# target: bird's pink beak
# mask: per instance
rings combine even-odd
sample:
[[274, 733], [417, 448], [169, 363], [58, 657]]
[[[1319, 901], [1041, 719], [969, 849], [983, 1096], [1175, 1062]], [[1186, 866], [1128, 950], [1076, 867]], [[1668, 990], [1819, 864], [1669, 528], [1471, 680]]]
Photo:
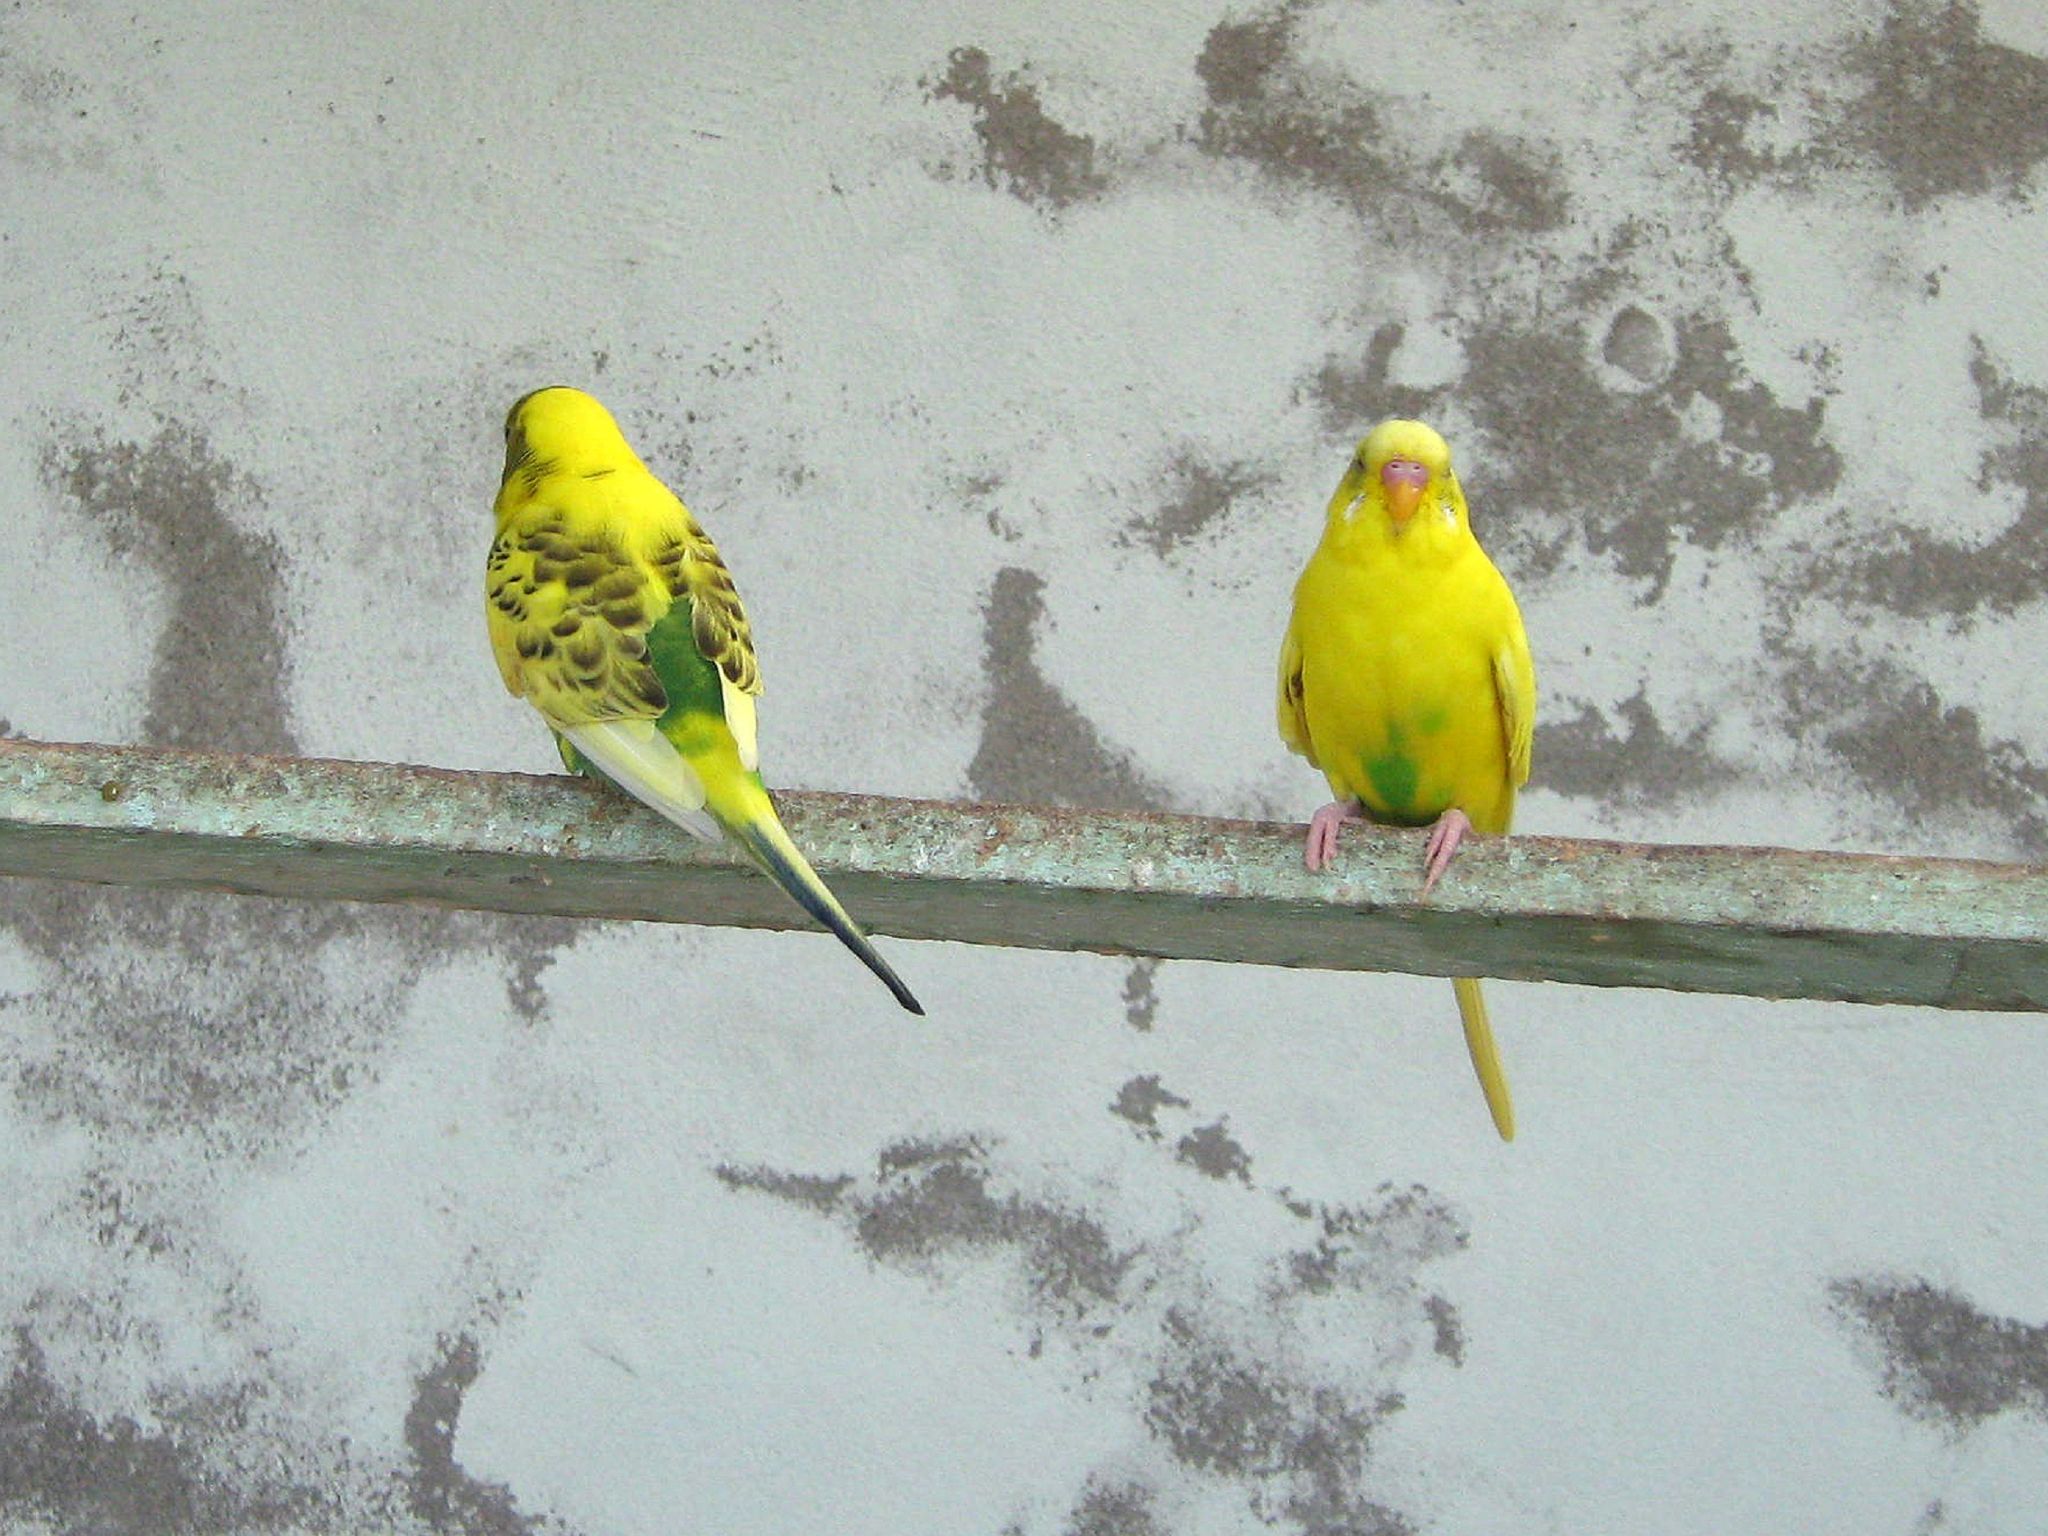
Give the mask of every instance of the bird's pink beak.
[[1396, 458], [1387, 460], [1380, 473], [1389, 512], [1397, 530], [1404, 529], [1413, 516], [1430, 479], [1430, 471], [1424, 464], [1411, 459]]

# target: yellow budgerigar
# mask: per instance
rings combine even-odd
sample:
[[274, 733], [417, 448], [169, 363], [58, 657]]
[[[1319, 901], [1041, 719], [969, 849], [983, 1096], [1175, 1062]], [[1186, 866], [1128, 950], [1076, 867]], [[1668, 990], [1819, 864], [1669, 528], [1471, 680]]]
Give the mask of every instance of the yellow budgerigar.
[[724, 559], [687, 508], [639, 459], [606, 409], [587, 393], [550, 386], [516, 401], [505, 422], [506, 456], [486, 577], [488, 629], [505, 684], [540, 711], [572, 769], [606, 779], [691, 833], [715, 841], [722, 830], [772, 880], [851, 949], [911, 1013], [924, 1010], [828, 890], [783, 829], [758, 772], [756, 701], [762, 685], [746, 616]]
[[[1530, 774], [1536, 684], [1526, 634], [1513, 594], [1473, 534], [1446, 440], [1420, 421], [1381, 422], [1359, 445], [1330, 502], [1323, 537], [1298, 582], [1279, 667], [1278, 724], [1286, 744], [1324, 772], [1337, 799], [1314, 814], [1303, 854], [1310, 871], [1329, 865], [1347, 819], [1432, 828], [1425, 857], [1424, 896], [1445, 872], [1465, 832], [1506, 833], [1518, 790]], [[1469, 1050], [1495, 1124], [1504, 1140], [1514, 1137], [1513, 1109], [1478, 980], [1458, 977], [1454, 984]]]

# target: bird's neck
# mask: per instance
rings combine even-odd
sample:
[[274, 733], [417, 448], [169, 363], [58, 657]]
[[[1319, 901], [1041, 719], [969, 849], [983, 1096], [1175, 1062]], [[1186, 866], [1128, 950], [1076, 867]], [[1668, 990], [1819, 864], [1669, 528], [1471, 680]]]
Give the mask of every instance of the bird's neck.
[[1441, 508], [1433, 505], [1421, 507], [1404, 527], [1397, 528], [1382, 507], [1360, 507], [1348, 517], [1341, 508], [1333, 506], [1326, 527], [1322, 546], [1332, 557], [1350, 564], [1396, 563], [1419, 569], [1447, 567], [1468, 556], [1478, 546], [1461, 518], [1447, 518]]
[[541, 457], [552, 472], [582, 475], [613, 473], [647, 474], [646, 467], [623, 437], [616, 434], [588, 434], [544, 442]]
[[552, 487], [550, 494], [560, 495], [565, 487], [583, 484], [595, 487], [601, 483], [614, 491], [622, 491], [627, 484], [652, 479], [650, 472], [622, 438], [614, 437], [608, 440], [587, 438], [542, 439], [520, 445], [520, 452], [509, 456], [497, 502], [499, 525]]

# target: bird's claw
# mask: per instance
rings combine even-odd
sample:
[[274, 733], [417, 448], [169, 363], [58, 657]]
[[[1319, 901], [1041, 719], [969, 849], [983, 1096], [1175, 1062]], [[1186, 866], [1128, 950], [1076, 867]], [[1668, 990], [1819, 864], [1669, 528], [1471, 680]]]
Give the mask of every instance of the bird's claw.
[[1425, 879], [1420, 896], [1426, 900], [1434, 886], [1449, 866], [1465, 834], [1471, 830], [1471, 822], [1461, 810], [1452, 809], [1445, 812], [1432, 826], [1425, 853]]
[[1339, 839], [1340, 828], [1346, 821], [1359, 821], [1364, 819], [1355, 805], [1343, 802], [1331, 802], [1318, 809], [1314, 814], [1309, 825], [1304, 846], [1304, 865], [1311, 872], [1318, 872], [1329, 866], [1334, 859]]

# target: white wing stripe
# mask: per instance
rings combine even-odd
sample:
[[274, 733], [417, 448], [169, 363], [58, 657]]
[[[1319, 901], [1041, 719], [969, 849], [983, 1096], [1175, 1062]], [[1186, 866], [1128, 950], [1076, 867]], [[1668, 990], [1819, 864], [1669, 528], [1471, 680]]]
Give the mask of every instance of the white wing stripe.
[[577, 749], [617, 785], [672, 822], [704, 840], [717, 842], [722, 834], [717, 822], [704, 809], [708, 797], [700, 776], [649, 720], [631, 720], [558, 727]]

